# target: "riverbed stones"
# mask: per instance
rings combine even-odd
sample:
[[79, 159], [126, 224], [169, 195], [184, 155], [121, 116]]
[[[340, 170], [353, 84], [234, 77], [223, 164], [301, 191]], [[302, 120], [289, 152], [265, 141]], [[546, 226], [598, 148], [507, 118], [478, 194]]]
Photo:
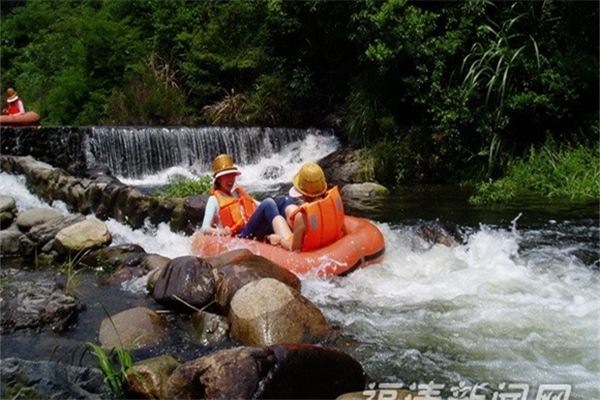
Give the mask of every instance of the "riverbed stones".
[[15, 358], [5, 358], [0, 364], [0, 399], [50, 399], [54, 400], [65, 399], [82, 399], [97, 400], [103, 398], [108, 398], [103, 376], [99, 369], [82, 367], [49, 361], [32, 361]]
[[100, 327], [99, 336], [99, 340], [102, 347], [109, 349], [115, 347], [121, 347], [129, 350], [141, 348], [160, 344], [167, 336], [167, 328], [166, 321], [156, 312], [144, 307], [137, 307], [132, 309], [128, 309], [103, 320]]
[[78, 214], [73, 215], [61, 216], [60, 218], [54, 219], [39, 225], [34, 226], [27, 232], [27, 238], [35, 244], [37, 248], [42, 248], [49, 242], [54, 239], [57, 233], [61, 230], [84, 220], [84, 216]]
[[170, 258], [157, 254], [146, 254], [143, 258], [141, 262], [140, 266], [147, 271], [162, 270], [171, 260]]
[[168, 380], [166, 394], [167, 398], [189, 399], [203, 398], [218, 399], [261, 398], [334, 398], [344, 393], [360, 390], [364, 387], [365, 375], [359, 363], [351, 357], [343, 353], [313, 345], [300, 345], [287, 344], [261, 348], [255, 347], [242, 347], [217, 351], [207, 356], [184, 363], [176, 369]]
[[317, 398], [328, 399], [335, 398], [344, 393], [361, 390], [365, 387], [366, 376], [360, 363], [348, 355], [342, 352], [314, 345], [302, 344], [281, 344], [268, 347], [275, 360], [275, 364], [257, 392], [254, 394], [255, 398], [304, 398], [313, 399]]
[[132, 368], [128, 369], [126, 375], [126, 379], [129, 393], [137, 398], [150, 399], [166, 399], [166, 388], [168, 379], [173, 372], [180, 364], [175, 358], [169, 355], [163, 355], [161, 356], [147, 359], [135, 364]]
[[299, 291], [301, 284], [298, 277], [291, 272], [279, 266], [266, 258], [252, 254], [244, 254], [233, 254], [228, 257], [224, 256], [219, 262], [225, 262], [215, 269], [217, 273], [217, 288], [215, 298], [216, 304], [220, 306], [223, 310], [227, 310], [232, 299], [236, 292], [247, 283], [265, 278], [273, 278]]
[[1, 282], [0, 287], [0, 332], [6, 333], [24, 329], [39, 329], [50, 328], [55, 331], [60, 332], [66, 330], [68, 326], [76, 317], [82, 306], [74, 298], [66, 293], [50, 276], [44, 275], [34, 276], [25, 272], [12, 269], [2, 269], [0, 273]]
[[9, 196], [0, 195], [0, 229], [5, 229], [10, 226], [15, 218], [17, 212], [15, 199]]
[[91, 218], [70, 226], [59, 231], [56, 236], [56, 243], [59, 251], [70, 252], [78, 252], [87, 249], [91, 249], [109, 244], [112, 239], [111, 235], [106, 225], [96, 218]]
[[42, 224], [62, 217], [62, 214], [58, 211], [53, 209], [47, 208], [32, 208], [21, 213], [16, 217], [16, 222], [18, 226], [21, 231], [26, 232], [30, 230], [34, 226]]
[[328, 330], [328, 324], [320, 310], [296, 290], [275, 279], [267, 278], [249, 283], [236, 292], [231, 302], [229, 316], [231, 323], [231, 337], [244, 344], [261, 346], [279, 343], [299, 343], [309, 341], [316, 337], [324, 336]]
[[192, 310], [184, 304], [187, 303], [196, 308], [201, 308], [212, 300], [215, 292], [215, 280], [211, 265], [205, 261], [192, 256], [185, 256], [172, 259], [163, 270], [156, 283], [151, 296], [159, 303], [172, 308], [190, 311]]
[[272, 353], [265, 348], [239, 347], [233, 349], [221, 350], [204, 357], [187, 362], [177, 367], [169, 379], [167, 385], [166, 398], [175, 399], [244, 399], [257, 398], [253, 395], [274, 363]]
[[0, 258], [6, 258], [20, 255], [20, 240], [19, 240], [22, 235], [21, 231], [7, 230], [2, 230], [0, 233]]
[[229, 335], [230, 326], [228, 321], [225, 317], [203, 311], [199, 311], [192, 314], [190, 324], [190, 332], [192, 337], [196, 342], [206, 346], [207, 345], [222, 343], [228, 339]]
[[143, 248], [136, 244], [123, 244], [121, 245], [111, 246], [103, 248], [92, 250], [81, 259], [81, 263], [87, 266], [94, 267], [101, 267], [105, 270], [111, 271], [126, 267], [135, 267], [140, 266], [144, 257], [146, 254]]
[[342, 186], [352, 183], [361, 183], [369, 180], [373, 176], [368, 176], [362, 162], [361, 154], [360, 150], [345, 148], [334, 152], [320, 160], [318, 163], [324, 170], [330, 184]]

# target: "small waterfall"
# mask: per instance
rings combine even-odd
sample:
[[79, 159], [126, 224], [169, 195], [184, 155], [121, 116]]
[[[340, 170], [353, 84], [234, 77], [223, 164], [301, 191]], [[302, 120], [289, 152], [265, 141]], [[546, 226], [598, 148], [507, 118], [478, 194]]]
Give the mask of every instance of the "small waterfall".
[[307, 135], [332, 136], [333, 132], [329, 130], [308, 129], [264, 128], [186, 127], [93, 127], [87, 139], [86, 148], [88, 168], [98, 163], [107, 165], [115, 175], [134, 178], [158, 172], [174, 166], [208, 165], [217, 153], [230, 153], [238, 164], [248, 164], [277, 153], [287, 144], [301, 140]]

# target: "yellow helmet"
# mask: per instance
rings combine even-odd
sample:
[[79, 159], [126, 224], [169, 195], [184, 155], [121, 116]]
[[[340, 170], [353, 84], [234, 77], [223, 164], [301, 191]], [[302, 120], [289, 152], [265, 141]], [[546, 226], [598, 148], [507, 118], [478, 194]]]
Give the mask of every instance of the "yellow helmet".
[[227, 154], [220, 154], [214, 159], [213, 164], [213, 174], [214, 180], [221, 176], [234, 173], [239, 176], [241, 173], [238, 169], [233, 163], [231, 156]]
[[293, 197], [299, 197], [302, 195], [309, 197], [318, 197], [327, 191], [327, 185], [324, 173], [320, 166], [315, 163], [310, 162], [304, 164], [299, 171], [293, 178], [293, 186], [290, 190], [289, 194]]

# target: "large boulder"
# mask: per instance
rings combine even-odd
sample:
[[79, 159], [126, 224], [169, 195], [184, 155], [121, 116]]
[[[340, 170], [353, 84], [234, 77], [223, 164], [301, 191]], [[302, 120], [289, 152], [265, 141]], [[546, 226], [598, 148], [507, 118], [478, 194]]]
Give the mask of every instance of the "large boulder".
[[47, 208], [35, 208], [28, 210], [21, 213], [17, 216], [16, 222], [18, 226], [21, 231], [26, 232], [30, 230], [34, 226], [42, 224], [62, 217], [62, 214], [58, 211], [53, 209]]
[[205, 261], [192, 256], [185, 256], [172, 259], [162, 272], [157, 281], [151, 296], [159, 303], [172, 308], [192, 311], [184, 304], [186, 303], [194, 307], [200, 308], [208, 303], [213, 299], [215, 288], [215, 280], [211, 266]]
[[188, 224], [185, 231], [189, 234], [193, 233], [196, 227], [200, 226], [202, 223], [208, 198], [208, 195], [196, 195], [192, 196], [186, 197], [183, 203], [183, 208], [188, 219]]
[[16, 212], [17, 212], [15, 199], [9, 196], [0, 195], [0, 229], [5, 229], [10, 226], [15, 218]]
[[213, 266], [213, 268], [217, 269], [223, 265], [237, 262], [242, 261], [253, 255], [251, 251], [245, 248], [224, 252], [218, 255], [207, 257], [203, 259]]
[[141, 246], [134, 244], [124, 244], [120, 245], [112, 246], [94, 250], [87, 254], [81, 259], [81, 263], [87, 266], [94, 267], [101, 267], [105, 270], [109, 270], [110, 271], [125, 267], [135, 267], [140, 266], [144, 257], [146, 254], [144, 250]]
[[126, 375], [126, 379], [129, 393], [139, 399], [165, 399], [167, 382], [170, 376], [173, 372], [180, 364], [176, 359], [169, 355], [165, 355], [148, 359], [135, 364], [132, 368], [128, 369]]
[[360, 150], [344, 148], [334, 152], [320, 160], [318, 163], [324, 171], [329, 183], [333, 185], [343, 186], [352, 183], [361, 183], [369, 180], [370, 177], [365, 173], [365, 169], [362, 164]]
[[59, 285], [50, 276], [30, 276], [27, 272], [8, 269], [2, 269], [0, 275], [3, 283], [0, 287], [0, 332], [5, 333], [25, 329], [33, 329], [40, 330], [48, 327], [55, 331], [60, 332], [64, 331], [75, 318], [82, 307], [72, 296], [67, 295]]
[[295, 398], [307, 398], [314, 399], [327, 398], [331, 399], [344, 393], [364, 389], [365, 375], [359, 363], [351, 357], [341, 352], [311, 345], [296, 345], [286, 344], [263, 348], [243, 347], [218, 351], [204, 357], [184, 363], [175, 370], [169, 379], [166, 394], [167, 398], [188, 399]]
[[82, 222], [85, 218], [81, 215], [78, 214], [74, 215], [63, 216], [33, 227], [27, 232], [27, 238], [35, 244], [37, 248], [42, 248], [47, 243], [54, 239], [57, 233], [61, 230], [77, 223]]
[[86, 249], [90, 249], [110, 244], [112, 237], [106, 225], [95, 217], [75, 224], [63, 229], [56, 234], [56, 243], [59, 251], [72, 252], [78, 252]]
[[143, 258], [140, 265], [142, 268], [148, 271], [153, 271], [158, 269], [161, 270], [172, 260], [170, 258], [156, 254], [146, 254]]
[[231, 337], [244, 344], [253, 345], [269, 345], [279, 343], [301, 343], [326, 334], [328, 330], [328, 324], [320, 310], [296, 290], [275, 279], [267, 278], [249, 283], [236, 292], [232, 300], [230, 306], [229, 318], [231, 322]]
[[99, 340], [102, 347], [106, 348], [121, 347], [125, 349], [136, 349], [159, 344], [167, 338], [167, 325], [165, 320], [157, 313], [145, 307], [138, 307], [126, 310], [103, 320], [99, 332]]
[[20, 238], [23, 234], [19, 231], [9, 230], [2, 230], [0, 233], [0, 257], [3, 258], [14, 256], [18, 256], [20, 253]]
[[96, 400], [109, 397], [104, 384], [104, 378], [101, 371], [95, 368], [87, 368], [50, 361], [32, 361], [14, 358], [6, 358], [0, 364], [0, 399], [49, 399], [53, 400], [74, 399]]
[[361, 365], [350, 356], [342, 352], [313, 345], [301, 344], [282, 344], [268, 347], [273, 354], [276, 361], [266, 381], [255, 394], [255, 398], [293, 398], [332, 399], [344, 393], [363, 389], [366, 381], [366, 376]]
[[238, 290], [250, 282], [266, 278], [270, 278], [275, 279], [299, 291], [301, 284], [298, 277], [291, 272], [281, 267], [264, 257], [255, 255], [250, 253], [231, 256], [228, 262], [223, 263], [215, 269], [217, 273], [217, 288], [215, 298], [216, 304], [220, 306], [222, 309], [227, 310], [232, 298]]
[[348, 184], [343, 186], [341, 191], [344, 199], [351, 198], [359, 199], [379, 197], [385, 196], [389, 194], [389, 190], [385, 187], [377, 183], [371, 182], [366, 182], [362, 183]]
[[175, 370], [169, 379], [167, 385], [166, 398], [183, 400], [188, 399], [246, 399], [255, 398], [254, 393], [275, 362], [272, 355], [267, 349], [244, 347], [239, 347], [233, 349], [221, 350], [204, 357], [182, 364]]

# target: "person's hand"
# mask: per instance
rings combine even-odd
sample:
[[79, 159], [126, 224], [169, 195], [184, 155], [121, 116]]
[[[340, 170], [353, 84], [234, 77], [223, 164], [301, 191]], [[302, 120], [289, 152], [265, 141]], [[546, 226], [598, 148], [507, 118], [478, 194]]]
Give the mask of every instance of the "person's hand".
[[230, 236], [232, 235], [232, 231], [231, 231], [230, 227], [226, 227], [222, 229], [221, 234], [223, 236]]

